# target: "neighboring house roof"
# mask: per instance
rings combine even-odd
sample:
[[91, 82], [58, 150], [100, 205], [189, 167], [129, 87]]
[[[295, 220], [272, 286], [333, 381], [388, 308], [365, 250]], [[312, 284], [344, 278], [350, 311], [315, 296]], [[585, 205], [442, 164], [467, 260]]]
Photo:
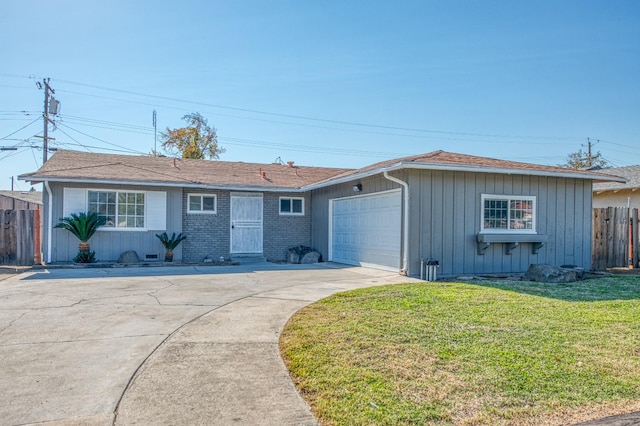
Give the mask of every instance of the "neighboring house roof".
[[254, 189], [278, 191], [293, 190], [307, 190], [359, 179], [384, 172], [408, 168], [506, 174], [551, 176], [625, 183], [625, 179], [600, 172], [575, 170], [556, 167], [517, 162], [438, 151], [380, 162], [357, 170], [283, 165], [167, 158], [161, 157], [102, 154], [58, 150], [38, 171], [19, 176], [20, 179], [35, 182], [41, 181], [127, 184], [142, 183], [147, 185], [218, 188], [223, 189]]
[[3, 196], [26, 202], [43, 205], [42, 196], [42, 191], [0, 191], [0, 196]]
[[188, 159], [178, 159], [163, 157], [102, 154], [63, 150], [58, 150], [38, 171], [19, 176], [20, 179], [36, 182], [44, 181], [63, 182], [144, 184], [160, 186], [203, 187], [210, 188], [280, 190], [296, 189], [328, 178], [344, 172], [349, 169], [296, 166], [292, 165], [247, 163]]
[[564, 177], [602, 181], [624, 182], [625, 179], [607, 173], [591, 171], [576, 170], [553, 166], [549, 166], [503, 160], [441, 151], [437, 151], [380, 162], [357, 170], [350, 170], [312, 186], [319, 187], [344, 181], [357, 179], [386, 171], [411, 168], [419, 169], [444, 170], [490, 173], [550, 176]]
[[624, 189], [636, 190], [640, 188], [640, 165], [634, 165], [625, 167], [604, 169], [609, 173], [626, 178], [628, 182], [624, 183], [611, 182], [599, 183], [595, 183], [593, 187], [594, 192], [598, 193], [611, 190], [614, 191]]

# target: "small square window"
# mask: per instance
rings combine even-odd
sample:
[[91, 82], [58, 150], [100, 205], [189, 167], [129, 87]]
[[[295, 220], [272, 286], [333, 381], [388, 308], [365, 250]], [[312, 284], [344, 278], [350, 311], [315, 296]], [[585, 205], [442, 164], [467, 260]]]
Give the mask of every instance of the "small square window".
[[304, 198], [282, 197], [280, 199], [280, 210], [279, 208], [280, 215], [304, 215]]
[[216, 214], [216, 195], [188, 194], [188, 203], [187, 209], [188, 213], [201, 213]]

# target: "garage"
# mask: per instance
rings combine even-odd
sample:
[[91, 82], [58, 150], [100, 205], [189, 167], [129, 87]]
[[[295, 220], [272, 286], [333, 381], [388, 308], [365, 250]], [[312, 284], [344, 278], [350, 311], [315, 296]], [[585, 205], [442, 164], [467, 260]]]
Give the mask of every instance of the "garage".
[[400, 267], [401, 243], [401, 190], [393, 190], [380, 193], [357, 196], [330, 200], [330, 253], [329, 260], [350, 265], [366, 266], [384, 269], [396, 270]]

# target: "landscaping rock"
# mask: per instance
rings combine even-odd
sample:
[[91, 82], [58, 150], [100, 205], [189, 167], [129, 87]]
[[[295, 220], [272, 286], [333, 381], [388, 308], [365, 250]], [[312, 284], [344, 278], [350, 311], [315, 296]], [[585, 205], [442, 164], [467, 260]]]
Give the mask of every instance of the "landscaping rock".
[[553, 283], [563, 283], [574, 282], [578, 280], [578, 274], [575, 268], [567, 268], [557, 267], [546, 264], [531, 264], [526, 274], [524, 275], [523, 280], [530, 281]]
[[312, 264], [317, 263], [320, 261], [321, 255], [318, 251], [313, 251], [308, 253], [303, 256], [300, 262], [302, 264]]
[[313, 249], [309, 247], [300, 245], [301, 246], [296, 246], [288, 249], [288, 254], [287, 259], [288, 263], [297, 264], [301, 263], [303, 257], [307, 254], [313, 251]]
[[136, 251], [132, 250], [131, 250], [123, 252], [118, 259], [118, 263], [124, 263], [129, 264], [136, 263], [140, 263], [140, 259]]
[[575, 271], [577, 276], [577, 279], [580, 280], [584, 279], [586, 275], [585, 269], [576, 265], [561, 265], [560, 268], [565, 269], [571, 269]]

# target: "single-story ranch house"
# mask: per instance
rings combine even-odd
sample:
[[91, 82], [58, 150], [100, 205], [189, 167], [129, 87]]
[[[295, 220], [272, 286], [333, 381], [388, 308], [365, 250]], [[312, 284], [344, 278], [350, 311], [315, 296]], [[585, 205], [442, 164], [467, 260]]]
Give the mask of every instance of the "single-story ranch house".
[[54, 228], [59, 219], [73, 212], [96, 211], [108, 220], [90, 241], [100, 260], [116, 260], [123, 251], [135, 250], [143, 260], [162, 259], [164, 251], [155, 234], [161, 232], [182, 232], [188, 237], [174, 253], [176, 261], [201, 262], [206, 258], [262, 256], [271, 261], [285, 261], [288, 248], [299, 245], [315, 247], [327, 261], [397, 270], [412, 276], [420, 276], [422, 261], [438, 260], [440, 276], [467, 274], [509, 273], [525, 271], [531, 263], [568, 264], [591, 268], [591, 218], [593, 181], [624, 183], [624, 179], [598, 172], [580, 171], [438, 151], [381, 162], [357, 170], [281, 165], [103, 154], [59, 150], [36, 172], [20, 176], [21, 180], [44, 184], [44, 258], [47, 263], [70, 262], [77, 252], [77, 241], [68, 231]]

